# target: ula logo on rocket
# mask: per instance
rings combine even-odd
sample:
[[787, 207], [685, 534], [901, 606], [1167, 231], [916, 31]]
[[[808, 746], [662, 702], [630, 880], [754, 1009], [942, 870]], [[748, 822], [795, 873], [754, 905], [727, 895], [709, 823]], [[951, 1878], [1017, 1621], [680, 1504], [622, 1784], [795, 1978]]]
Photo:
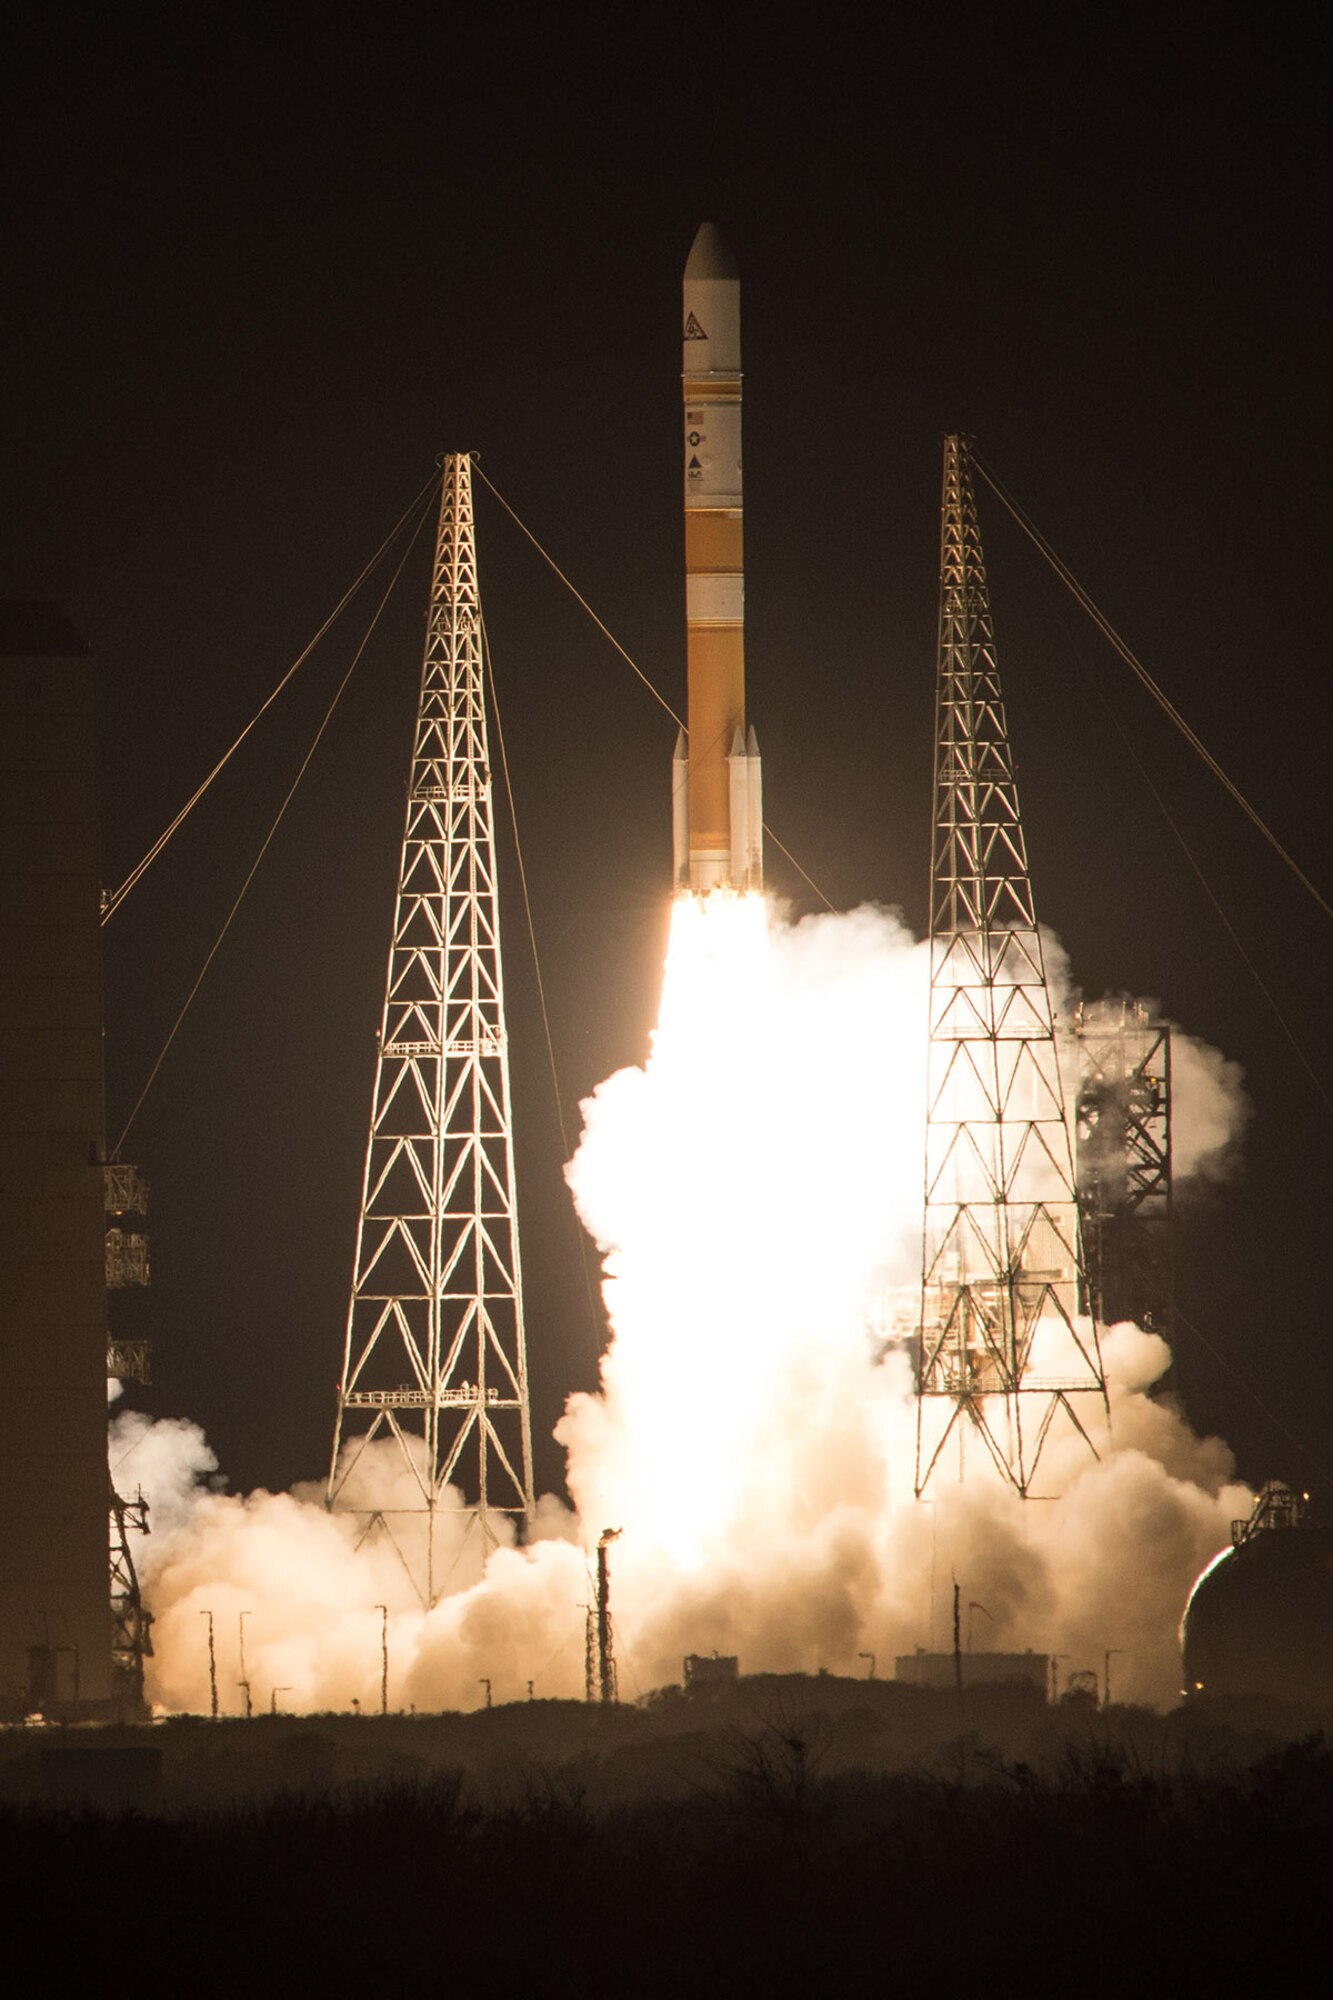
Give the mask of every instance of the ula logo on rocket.
[[690, 311], [687, 316], [683, 336], [685, 340], [708, 340], [708, 335], [699, 323], [694, 313]]

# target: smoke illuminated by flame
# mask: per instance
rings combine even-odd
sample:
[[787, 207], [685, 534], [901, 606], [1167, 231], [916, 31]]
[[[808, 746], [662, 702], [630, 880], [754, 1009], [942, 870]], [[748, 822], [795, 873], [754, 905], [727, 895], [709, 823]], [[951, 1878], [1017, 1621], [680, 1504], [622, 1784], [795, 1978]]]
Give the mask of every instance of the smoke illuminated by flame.
[[[584, 1521], [613, 1517], [626, 1531], [623, 1568], [632, 1544], [690, 1572], [720, 1558], [758, 1513], [774, 1517], [808, 1506], [811, 1466], [799, 1467], [845, 1385], [849, 1360], [866, 1395], [875, 1383], [876, 1339], [866, 1306], [909, 1275], [920, 1250], [899, 1220], [910, 1201], [898, 1154], [920, 1148], [921, 1089], [908, 1073], [897, 1102], [892, 1077], [868, 1074], [857, 1057], [876, 1048], [872, 1024], [892, 1046], [917, 1012], [919, 969], [915, 952], [883, 953], [883, 918], [837, 920], [842, 965], [831, 979], [820, 945], [827, 919], [786, 932], [770, 927], [762, 898], [716, 893], [675, 903], [661, 1017], [648, 1065], [613, 1076], [585, 1107], [585, 1135], [569, 1174], [582, 1217], [605, 1255], [607, 1306], [616, 1337], [603, 1365], [603, 1396], [574, 1398], [557, 1434], [568, 1448], [571, 1491]], [[900, 1149], [894, 1131], [916, 1138]]]
[[[737, 1652], [743, 1670], [858, 1672], [857, 1658], [945, 1646], [953, 1577], [986, 1612], [986, 1647], [1068, 1654], [1078, 1668], [1116, 1648], [1123, 1696], [1169, 1701], [1178, 1687], [1175, 1629], [1191, 1580], [1249, 1506], [1223, 1444], [1196, 1438], [1173, 1406], [1145, 1394], [1170, 1360], [1160, 1339], [1125, 1326], [1103, 1338], [1113, 1424], [1098, 1461], [1075, 1439], [1042, 1463], [1059, 1505], [1027, 1506], [979, 1463], [964, 1487], [941, 1482], [928, 1504], [913, 1500], [915, 1414], [901, 1306], [920, 1282], [926, 954], [892, 915], [870, 908], [788, 924], [757, 896], [717, 892], [676, 899], [659, 1023], [647, 1063], [607, 1079], [584, 1106], [584, 1136], [567, 1172], [579, 1213], [603, 1255], [611, 1335], [597, 1395], [573, 1395], [558, 1427], [575, 1515], [547, 1500], [531, 1547], [497, 1550], [484, 1571], [462, 1516], [450, 1595], [424, 1612], [384, 1543], [356, 1547], [353, 1521], [324, 1513], [316, 1494], [229, 1496], [207, 1488], [212, 1457], [194, 1429], [117, 1417], [118, 1450], [131, 1451], [156, 1515], [140, 1559], [158, 1622], [150, 1689], [166, 1705], [202, 1708], [208, 1697], [197, 1610], [249, 1614], [247, 1664], [257, 1703], [278, 1686], [289, 1709], [378, 1701], [382, 1603], [390, 1610], [391, 1706], [475, 1706], [482, 1676], [500, 1699], [582, 1693], [586, 1554], [606, 1526], [623, 1529], [612, 1560], [623, 1694], [679, 1678], [682, 1653]], [[1206, 1132], [1210, 1159], [1239, 1121], [1235, 1074], [1211, 1052], [1177, 1067], [1176, 1130]], [[393, 1476], [370, 1454], [368, 1478]]]

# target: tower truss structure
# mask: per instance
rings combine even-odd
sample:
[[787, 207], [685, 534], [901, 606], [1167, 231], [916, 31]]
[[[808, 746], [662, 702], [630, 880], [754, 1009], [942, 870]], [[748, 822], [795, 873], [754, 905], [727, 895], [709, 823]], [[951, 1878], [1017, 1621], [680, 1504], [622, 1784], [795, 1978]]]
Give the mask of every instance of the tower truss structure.
[[[135, 1713], [144, 1711], [145, 1661], [153, 1655], [151, 1631], [154, 1616], [145, 1606], [133, 1553], [131, 1535], [146, 1537], [150, 1531], [148, 1503], [140, 1488], [132, 1499], [120, 1495], [111, 1476], [109, 1488], [109, 1530], [112, 1690]], [[110, 1275], [118, 1250], [112, 1239], [125, 1208], [142, 1216], [146, 1211], [147, 1187], [132, 1167], [107, 1166], [108, 1247], [108, 1288], [116, 1282]], [[118, 1340], [108, 1334], [106, 1368], [108, 1380], [151, 1383], [148, 1340]], [[147, 1253], [141, 1260], [143, 1275], [136, 1282], [147, 1282]], [[133, 1191], [133, 1201], [118, 1199], [128, 1188]]]
[[[482, 640], [469, 457], [446, 455], [414, 746], [328, 1494], [329, 1506], [352, 1511], [392, 1536], [425, 1603], [436, 1600], [439, 1517], [463, 1510], [493, 1544], [496, 1514], [530, 1522], [533, 1510], [531, 1435]], [[382, 1438], [395, 1444], [392, 1478], [380, 1459], [371, 1481], [366, 1448]]]
[[969, 1444], [1025, 1497], [1053, 1435], [1073, 1431], [1086, 1443], [1107, 1402], [1095, 1324], [1087, 1315], [1077, 1193], [1052, 1008], [1028, 868], [966, 441], [945, 439], [930, 907], [929, 1052], [916, 1467], [918, 1495], [946, 1462], [965, 1472]]
[[145, 1660], [153, 1655], [151, 1632], [153, 1615], [144, 1604], [130, 1540], [131, 1534], [149, 1534], [148, 1505], [140, 1489], [132, 1500], [122, 1497], [112, 1484], [110, 1489], [109, 1520], [113, 1687], [136, 1712], [144, 1709]]
[[1081, 1060], [1076, 1110], [1076, 1164], [1091, 1309], [1102, 1326], [1129, 1319], [1174, 1343], [1173, 1207], [1171, 1129], [1171, 1029], [1140, 1001], [1112, 997], [1078, 1008], [1074, 1024]]

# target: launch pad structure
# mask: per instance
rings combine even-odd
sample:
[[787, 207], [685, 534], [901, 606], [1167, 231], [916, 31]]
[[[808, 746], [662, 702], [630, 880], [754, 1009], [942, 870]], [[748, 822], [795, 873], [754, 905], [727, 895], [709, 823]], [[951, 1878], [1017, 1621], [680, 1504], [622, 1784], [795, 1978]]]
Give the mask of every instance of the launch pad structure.
[[948, 1453], [962, 1474], [969, 1438], [1005, 1479], [1027, 1498], [1052, 1430], [1072, 1430], [1095, 1450], [1080, 1404], [1094, 1425], [1108, 1409], [1095, 1320], [1089, 1316], [1075, 1169], [1041, 936], [1035, 912], [966, 441], [954, 435], [945, 440], [941, 524], [941, 569], [929, 930], [930, 982], [922, 1274], [915, 1491], [922, 1494]]
[[101, 866], [97, 773], [98, 674], [87, 646], [53, 605], [7, 604], [0, 608], [0, 925], [0, 1271], [4, 1308], [0, 1320], [0, 1711], [8, 1717], [55, 1708], [88, 1711], [114, 1695], [108, 1585], [108, 1481], [106, 1433], [107, 1241], [104, 1170], [103, 1005], [98, 909]]
[[1173, 1193], [1171, 1128], [1172, 1028], [1142, 1003], [1121, 997], [1077, 1008], [1074, 1024], [1082, 1064], [1076, 1106], [1076, 1155], [1089, 1297], [1099, 1325], [1128, 1320], [1162, 1336], [1174, 1351]]
[[[327, 1496], [328, 1507], [360, 1515], [364, 1533], [387, 1533], [427, 1607], [438, 1595], [437, 1544], [443, 1515], [495, 1544], [497, 1516], [526, 1526], [534, 1509], [531, 1433], [485, 690], [485, 670], [469, 456], [451, 453], [442, 460], [441, 505], [354, 1267]], [[368, 1485], [366, 1449], [379, 1441], [391, 1444], [395, 1498], [386, 1503], [383, 1459]]]

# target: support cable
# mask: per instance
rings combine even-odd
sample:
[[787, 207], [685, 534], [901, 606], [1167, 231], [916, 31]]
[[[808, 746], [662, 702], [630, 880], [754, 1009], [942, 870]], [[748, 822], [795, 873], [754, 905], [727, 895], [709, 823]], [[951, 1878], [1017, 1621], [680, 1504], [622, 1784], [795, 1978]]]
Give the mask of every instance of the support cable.
[[1275, 996], [1246, 947], [1130, 738], [1094, 675], [1094, 684], [1106, 713], [1212, 906], [1313, 1087], [1329, 1111], [1333, 1113], [1333, 1098], [1315, 1070]]
[[[620, 643], [548, 551], [521, 519], [490, 480], [475, 457], [472, 462], [478, 475], [510, 518], [579, 604], [600, 631], [678, 728], [686, 730], [686, 724], [649, 677]], [[831, 913], [836, 907], [765, 821], [763, 831]]]
[[820, 900], [827, 911], [836, 913], [835, 906], [819, 885], [813, 879], [773, 830], [766, 820], [763, 824], [764, 834], [777, 848]]
[[[1333, 1097], [1320, 1079], [1275, 996], [1243, 942], [1227, 912], [1108, 697], [1097, 672], [1088, 666], [1090, 680], [1110, 723], [1122, 741], [1125, 750], [1240, 957], [1315, 1090], [1327, 1108], [1333, 1111]], [[1046, 554], [1035, 530], [1028, 531], [1041, 553]], [[1078, 648], [1070, 627], [1062, 616], [1060, 621], [1070, 633], [1077, 654]], [[994, 491], [1000, 494], [992, 475], [986, 475]], [[1082, 607], [1083, 601], [1075, 590], [1074, 594]], [[1013, 504], [1004, 499], [1013, 513]]]
[[[1096, 673], [1091, 676], [1100, 701], [1133, 763], [1235, 947], [1319, 1097], [1328, 1109], [1333, 1110], [1333, 1098], [1312, 1066], [1278, 1002], [1246, 948], [1106, 694]], [[1155, 685], [1077, 587], [1037, 531], [974, 455], [973, 461], [1015, 519], [1097, 625], [1156, 695]], [[1327, 1473], [1326, 1463], [1273, 1412], [1258, 1394], [1249, 1380], [1177, 1306], [1175, 1317], [1237, 1382], [1264, 1416], [1315, 1468]], [[1161, 703], [1173, 720], [1178, 719], [1163, 696]], [[1323, 904], [1323, 898], [1306, 882], [1316, 900]], [[1200, 751], [1209, 767], [1216, 769], [1205, 752]], [[1256, 818], [1246, 805], [1247, 816]], [[1223, 778], [1228, 790], [1235, 789]], [[1194, 740], [1186, 729], [1187, 740]]]
[[162, 851], [258, 723], [379, 564], [410, 517], [439, 483], [435, 473], [416, 495], [330, 613], [229, 748], [115, 892], [106, 895], [100, 921], [104, 926]]
[[[502, 722], [494, 678], [490, 642], [483, 613], [480, 620], [485, 672], [514, 840], [517, 865], [562, 1150], [562, 1164], [572, 1157], [542, 973]], [[601, 1316], [598, 1312], [587, 1258], [588, 1238], [571, 1203], [569, 1212], [576, 1232], [593, 1339], [593, 1361], [599, 1360], [603, 1345], [600, 1336]]]
[[522, 533], [569, 591], [615, 650], [619, 653], [636, 676], [679, 728], [685, 728], [685, 723], [650, 679], [610, 631], [552, 556], [520, 518], [483, 471], [475, 456], [472, 462], [478, 475]]
[[434, 477], [413, 503], [421, 509], [420, 516], [367, 628], [329, 704], [291, 784], [189, 992], [114, 1147], [113, 1158], [119, 1156], [131, 1128], [159, 1072], [169, 1050], [213, 962], [316, 751], [356, 667], [360, 661], [428, 516], [423, 502], [433, 494], [437, 482]]
[[1012, 499], [994, 473], [973, 452], [973, 462], [996, 495], [1115, 650], [1226, 791], [1326, 915], [1333, 919], [1333, 905], [1327, 900], [1218, 763], [1158, 683], [1111, 624], [1018, 503]]

